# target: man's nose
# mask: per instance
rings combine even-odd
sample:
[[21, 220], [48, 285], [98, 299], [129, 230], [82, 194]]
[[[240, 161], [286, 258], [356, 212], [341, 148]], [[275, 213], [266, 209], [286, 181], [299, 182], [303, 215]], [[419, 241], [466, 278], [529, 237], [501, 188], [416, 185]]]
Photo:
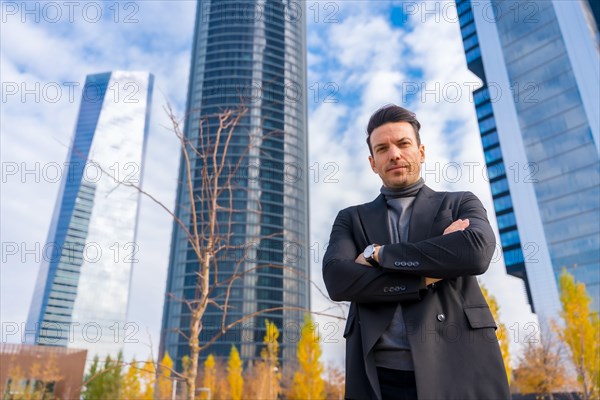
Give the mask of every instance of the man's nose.
[[401, 158], [401, 150], [396, 147], [392, 146], [389, 151], [389, 156], [390, 160], [396, 160]]

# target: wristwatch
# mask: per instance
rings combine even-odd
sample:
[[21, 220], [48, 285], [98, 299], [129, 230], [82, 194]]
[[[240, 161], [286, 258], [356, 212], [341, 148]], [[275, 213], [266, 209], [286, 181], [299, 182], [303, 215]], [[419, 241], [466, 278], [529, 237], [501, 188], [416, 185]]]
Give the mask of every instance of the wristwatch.
[[379, 267], [379, 265], [377, 261], [376, 261], [374, 257], [375, 253], [375, 247], [380, 245], [376, 244], [369, 244], [365, 249], [363, 253], [363, 255], [366, 261], [374, 267]]

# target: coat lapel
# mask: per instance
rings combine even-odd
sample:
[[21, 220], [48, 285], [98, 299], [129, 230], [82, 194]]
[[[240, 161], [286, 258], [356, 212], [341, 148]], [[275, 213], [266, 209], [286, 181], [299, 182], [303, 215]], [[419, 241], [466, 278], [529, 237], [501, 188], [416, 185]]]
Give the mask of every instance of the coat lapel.
[[381, 193], [373, 202], [362, 205], [358, 207], [358, 211], [365, 242], [365, 247], [369, 244], [375, 243], [378, 244], [385, 244], [390, 242], [390, 237], [388, 224], [387, 205], [384, 197]]
[[418, 242], [429, 238], [431, 230], [435, 217], [437, 214], [444, 198], [444, 193], [436, 192], [425, 185], [421, 189], [417, 195], [413, 204], [413, 208], [409, 226], [409, 242]]

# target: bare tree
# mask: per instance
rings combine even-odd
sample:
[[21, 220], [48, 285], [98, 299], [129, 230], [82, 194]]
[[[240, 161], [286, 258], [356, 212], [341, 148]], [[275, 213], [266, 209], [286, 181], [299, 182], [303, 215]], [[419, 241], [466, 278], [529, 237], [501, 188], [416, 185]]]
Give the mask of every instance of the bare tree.
[[[259, 148], [261, 143], [271, 135], [283, 134], [279, 132], [267, 134], [247, 132], [249, 141], [242, 154], [230, 154], [234, 133], [241, 119], [248, 113], [248, 109], [242, 105], [235, 109], [228, 109], [214, 115], [205, 116], [201, 121], [197, 138], [188, 138], [183, 133], [179, 119], [175, 115], [168, 104], [165, 108], [174, 133], [180, 142], [184, 185], [189, 207], [186, 211], [190, 219], [185, 221], [158, 199], [133, 182], [116, 180], [119, 185], [135, 188], [138, 192], [150, 199], [171, 216], [184, 234], [198, 262], [195, 272], [195, 286], [193, 298], [181, 298], [171, 293], [166, 294], [170, 301], [183, 303], [190, 313], [189, 332], [177, 331], [188, 341], [190, 356], [186, 358], [183, 374], [172, 368], [173, 377], [184, 380], [186, 399], [193, 400], [195, 395], [200, 353], [205, 350], [231, 329], [261, 314], [278, 311], [312, 312], [302, 307], [273, 307], [242, 314], [241, 318], [231, 321], [227, 314], [232, 308], [230, 301], [233, 283], [262, 268], [279, 268], [308, 279], [304, 274], [289, 266], [264, 263], [253, 266], [246, 265], [244, 257], [237, 259], [232, 274], [219, 275], [218, 255], [240, 250], [240, 246], [232, 243], [232, 217], [237, 213], [250, 211], [237, 209], [233, 205], [233, 191], [248, 190], [236, 184], [240, 169], [249, 153]], [[204, 329], [203, 318], [210, 304], [217, 307], [221, 313], [219, 329], [201, 343], [200, 336]], [[268, 235], [255, 235], [251, 239], [259, 244], [262, 240], [283, 236], [283, 231]], [[329, 309], [313, 313], [343, 320], [343, 317], [329, 313]], [[209, 120], [218, 122], [212, 132], [207, 128]], [[260, 204], [257, 204], [256, 215], [260, 216]], [[106, 169], [98, 165], [102, 172], [107, 173]]]
[[326, 368], [325, 384], [326, 398], [333, 400], [341, 400], [344, 398], [345, 382], [345, 375], [343, 369], [333, 364], [329, 364]]
[[518, 367], [513, 371], [514, 375], [512, 385], [518, 392], [526, 394], [531, 393], [547, 396], [551, 399], [554, 399], [552, 393], [568, 389], [572, 386], [572, 380], [569, 375], [564, 359], [565, 355], [564, 347], [561, 341], [557, 339], [555, 335], [550, 329], [538, 338], [527, 343], [525, 348], [518, 360]]

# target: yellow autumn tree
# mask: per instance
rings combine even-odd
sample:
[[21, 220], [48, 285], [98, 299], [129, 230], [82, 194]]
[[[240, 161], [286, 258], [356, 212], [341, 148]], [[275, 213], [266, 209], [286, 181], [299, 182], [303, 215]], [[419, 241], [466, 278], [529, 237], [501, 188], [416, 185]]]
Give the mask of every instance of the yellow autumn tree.
[[228, 362], [227, 371], [227, 379], [229, 386], [230, 396], [232, 400], [241, 400], [243, 392], [244, 381], [242, 376], [243, 370], [243, 364], [238, 351], [236, 347], [232, 346]]
[[251, 380], [248, 394], [250, 398], [269, 399], [277, 399], [280, 392], [281, 374], [279, 370], [279, 345], [278, 341], [279, 335], [279, 331], [275, 324], [268, 320], [265, 320], [266, 330], [263, 342], [264, 346], [261, 352], [261, 358], [259, 362], [253, 365], [250, 371]]
[[[15, 398], [24, 398], [31, 395], [29, 386], [23, 388], [21, 385], [22, 382], [26, 382], [28, 375], [24, 373], [23, 369], [18, 364], [15, 356], [11, 356], [10, 361], [6, 364], [8, 367], [7, 381], [3, 382], [0, 381], [0, 393], [12, 393]], [[4, 364], [2, 367], [4, 368]]]
[[281, 389], [280, 385], [281, 377], [281, 373], [279, 369], [279, 343], [278, 341], [280, 333], [275, 323], [265, 319], [266, 331], [263, 342], [265, 346], [261, 352], [261, 358], [267, 369], [266, 372], [266, 382], [268, 382], [269, 388], [266, 399], [277, 399]]
[[162, 400], [163, 399], [171, 399], [172, 395], [172, 385], [173, 385], [171, 377], [173, 365], [173, 361], [170, 356], [168, 352], [165, 352], [163, 358], [158, 367], [157, 398]]
[[320, 361], [321, 351], [319, 334], [309, 315], [307, 313], [302, 327], [297, 349], [298, 369], [294, 374], [292, 386], [289, 397], [292, 399], [304, 399], [308, 400], [325, 399], [325, 384], [322, 377], [323, 367]]
[[345, 374], [342, 368], [338, 366], [333, 364], [329, 364], [325, 369], [326, 370], [325, 383], [325, 398], [330, 399], [343, 399], [345, 390]]
[[36, 362], [32, 364], [26, 378], [28, 378], [23, 393], [10, 397], [19, 400], [35, 400], [39, 399], [52, 398], [52, 394], [49, 390], [49, 387], [53, 384], [57, 383], [63, 379], [60, 372], [55, 356], [51, 355], [49, 358], [44, 360], [43, 363]]
[[50, 357], [45, 360], [42, 373], [40, 379], [45, 385], [47, 384], [59, 382], [61, 380], [65, 378], [61, 376], [57, 360], [55, 355], [50, 355]]
[[269, 363], [273, 366], [278, 366], [279, 364], [278, 358], [279, 348], [279, 344], [278, 339], [280, 334], [278, 329], [275, 324], [267, 319], [265, 322], [266, 330], [265, 335], [263, 341], [264, 347], [261, 351], [261, 359], [264, 361]]
[[134, 358], [128, 368], [122, 379], [120, 391], [120, 397], [124, 399], [139, 399], [142, 397], [142, 393], [140, 379], [140, 370], [137, 365], [135, 358]]
[[227, 380], [227, 365], [226, 360], [222, 359], [216, 359], [216, 378], [217, 386], [216, 384], [215, 394], [211, 399], [220, 400], [230, 400], [231, 398], [229, 384]]
[[5, 374], [6, 381], [0, 383], [0, 398], [4, 399], [23, 400], [33, 400], [54, 399], [53, 394], [50, 390], [53, 384], [57, 384], [65, 378], [60, 374], [60, 370], [55, 355], [51, 355], [42, 362], [34, 362], [26, 372], [19, 364], [15, 356], [11, 356], [8, 360], [4, 360], [0, 368]]
[[509, 384], [511, 381], [511, 369], [510, 362], [509, 341], [510, 339], [506, 325], [500, 322], [499, 313], [499, 306], [494, 296], [489, 294], [486, 288], [482, 285], [480, 285], [483, 294], [488, 304], [493, 317], [496, 322], [498, 327], [496, 331], [496, 335], [499, 342], [501, 353], [505, 368]]
[[561, 339], [568, 347], [577, 375], [577, 379], [579, 383], [585, 400], [598, 398], [600, 394], [600, 325], [598, 313], [590, 309], [591, 300], [583, 283], [576, 283], [574, 277], [564, 269], [559, 277], [560, 297], [562, 305], [561, 316], [564, 322], [563, 326], [554, 325]]
[[140, 380], [143, 386], [143, 390], [140, 397], [141, 400], [154, 400], [154, 391], [156, 371], [155, 365], [153, 360], [150, 357], [144, 364], [142, 368], [139, 372]]
[[243, 398], [254, 399], [261, 398], [261, 392], [262, 388], [260, 382], [264, 378], [260, 376], [262, 372], [260, 366], [263, 363], [250, 360], [246, 365], [243, 373], [244, 383], [244, 394]]
[[551, 397], [553, 392], [568, 391], [569, 384], [571, 381], [562, 356], [563, 350], [561, 344], [551, 332], [543, 332], [540, 337], [528, 341], [517, 362], [517, 366], [514, 371], [514, 377], [512, 385], [519, 393], [526, 394], [534, 394]]
[[216, 370], [216, 364], [214, 356], [210, 353], [204, 363], [204, 372], [203, 387], [210, 390], [210, 394], [206, 392], [201, 392], [200, 399], [206, 399], [215, 397], [216, 387], [217, 387]]

